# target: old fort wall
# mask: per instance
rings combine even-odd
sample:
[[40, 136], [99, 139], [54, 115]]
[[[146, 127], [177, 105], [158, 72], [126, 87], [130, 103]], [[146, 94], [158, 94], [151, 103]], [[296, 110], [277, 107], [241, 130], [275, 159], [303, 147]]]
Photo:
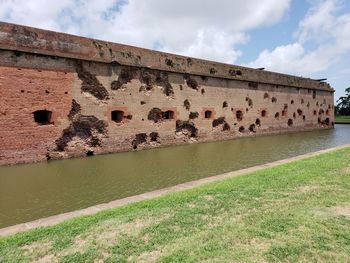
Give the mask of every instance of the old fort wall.
[[31, 28], [0, 22], [0, 164], [7, 164], [65, 158], [87, 155], [134, 150], [187, 143], [222, 140], [256, 135], [332, 128], [334, 120], [333, 89], [326, 83], [304, 78], [185, 57]]

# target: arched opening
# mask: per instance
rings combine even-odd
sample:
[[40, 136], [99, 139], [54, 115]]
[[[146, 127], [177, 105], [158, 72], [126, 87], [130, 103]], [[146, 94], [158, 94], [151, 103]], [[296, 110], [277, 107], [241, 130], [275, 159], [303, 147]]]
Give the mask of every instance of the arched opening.
[[208, 110], [206, 110], [204, 115], [205, 119], [210, 119], [212, 116], [212, 111]]
[[41, 125], [45, 125], [52, 124], [51, 118], [52, 116], [52, 112], [47, 110], [38, 110], [34, 112], [33, 113], [34, 121], [39, 124]]
[[163, 113], [163, 118], [166, 119], [174, 119], [174, 111], [169, 110], [164, 112]]
[[111, 120], [116, 122], [119, 123], [123, 121], [124, 117], [124, 113], [123, 111], [115, 110], [116, 111], [112, 111], [111, 114]]

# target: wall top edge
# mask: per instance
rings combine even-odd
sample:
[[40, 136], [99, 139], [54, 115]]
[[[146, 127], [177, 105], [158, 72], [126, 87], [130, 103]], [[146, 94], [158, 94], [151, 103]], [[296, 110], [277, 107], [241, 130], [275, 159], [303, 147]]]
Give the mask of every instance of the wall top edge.
[[328, 83], [306, 78], [240, 66], [227, 64], [162, 52], [131, 46], [104, 41], [56, 32], [9, 23], [0, 22], [0, 50], [18, 51], [36, 54], [82, 60], [105, 63], [113, 63], [128, 66], [142, 67], [170, 72], [202, 76], [237, 80], [293, 87], [328, 91], [335, 92]]

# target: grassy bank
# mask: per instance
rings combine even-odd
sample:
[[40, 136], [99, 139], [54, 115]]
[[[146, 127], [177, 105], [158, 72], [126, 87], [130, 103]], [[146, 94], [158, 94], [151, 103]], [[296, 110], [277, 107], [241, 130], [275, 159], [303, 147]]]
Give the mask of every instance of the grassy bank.
[[24, 262], [40, 260], [44, 262], [196, 262], [272, 262], [276, 261], [293, 262], [350, 262], [350, 148], [242, 176], [228, 179], [189, 190], [99, 213], [95, 215], [76, 218], [52, 227], [38, 229], [4, 238], [0, 238], [0, 262]]
[[350, 124], [350, 116], [335, 116], [335, 123], [338, 124], [336, 123], [341, 124]]

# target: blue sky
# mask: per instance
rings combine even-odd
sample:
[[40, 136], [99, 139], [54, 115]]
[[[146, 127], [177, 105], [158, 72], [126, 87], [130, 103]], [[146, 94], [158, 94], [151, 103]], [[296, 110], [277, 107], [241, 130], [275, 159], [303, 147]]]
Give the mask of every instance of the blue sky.
[[336, 98], [343, 95], [346, 87], [350, 86], [350, 2], [346, 0], [212, 0], [74, 0], [49, 1], [45, 0], [0, 0], [0, 20], [10, 22], [122, 43], [174, 53], [252, 67], [264, 67], [268, 70], [314, 78], [327, 78], [329, 83], [336, 89]]

